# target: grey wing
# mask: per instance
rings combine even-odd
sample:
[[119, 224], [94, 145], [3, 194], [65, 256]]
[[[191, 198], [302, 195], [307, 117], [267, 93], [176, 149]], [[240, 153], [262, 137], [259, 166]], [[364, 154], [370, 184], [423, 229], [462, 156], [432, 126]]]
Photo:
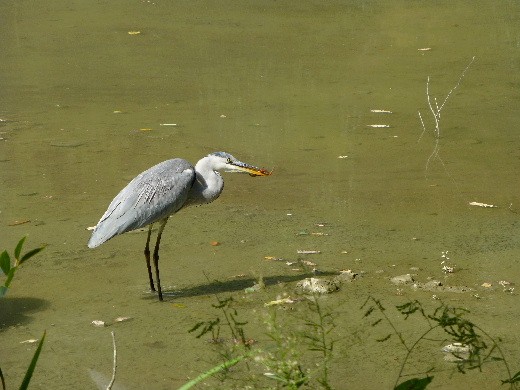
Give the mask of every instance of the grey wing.
[[178, 211], [185, 203], [195, 179], [195, 168], [188, 162], [181, 159], [171, 159], [163, 162], [143, 172], [132, 180], [113, 200], [97, 225], [88, 244], [90, 248], [97, 247], [114, 236], [143, 227], [160, 220]]

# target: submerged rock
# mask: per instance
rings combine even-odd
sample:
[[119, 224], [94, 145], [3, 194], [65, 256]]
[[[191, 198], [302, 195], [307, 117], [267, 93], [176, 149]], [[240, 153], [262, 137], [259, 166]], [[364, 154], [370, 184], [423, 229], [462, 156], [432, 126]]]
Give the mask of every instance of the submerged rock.
[[448, 286], [444, 285], [441, 281], [435, 280], [431, 280], [425, 283], [415, 282], [412, 287], [415, 289], [427, 291], [432, 292], [443, 292], [462, 293], [475, 290], [474, 289], [466, 286]]
[[351, 282], [355, 279], [358, 278], [359, 274], [352, 271], [351, 269], [347, 270], [340, 271], [340, 275], [337, 276], [333, 278], [334, 281], [340, 283], [347, 282]]
[[413, 276], [410, 274], [403, 274], [405, 275], [401, 275], [393, 277], [389, 280], [394, 284], [399, 285], [406, 284], [410, 284], [414, 282]]
[[329, 279], [311, 278], [307, 278], [297, 283], [296, 287], [298, 291], [302, 293], [321, 294], [325, 294], [334, 292], [339, 290], [339, 283], [334, 280]]
[[445, 353], [444, 360], [450, 362], [456, 362], [465, 361], [469, 359], [471, 355], [472, 350], [471, 346], [457, 342], [455, 342], [442, 347], [441, 351]]

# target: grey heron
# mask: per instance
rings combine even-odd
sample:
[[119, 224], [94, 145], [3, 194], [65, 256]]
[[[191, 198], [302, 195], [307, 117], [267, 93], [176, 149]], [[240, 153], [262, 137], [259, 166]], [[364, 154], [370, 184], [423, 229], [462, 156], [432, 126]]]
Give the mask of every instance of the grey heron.
[[163, 301], [159, 272], [159, 248], [162, 234], [169, 217], [184, 207], [209, 203], [217, 199], [223, 190], [224, 182], [219, 170], [247, 173], [252, 176], [269, 176], [270, 172], [242, 162], [226, 152], [216, 152], [210, 154], [198, 161], [195, 167], [186, 160], [177, 158], [162, 162], [152, 167], [135, 177], [112, 201], [96, 226], [88, 243], [88, 248], [95, 248], [117, 235], [147, 226], [149, 226], [146, 243], [144, 251], [151, 290], [156, 291], [152, 274], [150, 256], [150, 240], [153, 224], [158, 221], [159, 225], [153, 257], [158, 296], [159, 300]]

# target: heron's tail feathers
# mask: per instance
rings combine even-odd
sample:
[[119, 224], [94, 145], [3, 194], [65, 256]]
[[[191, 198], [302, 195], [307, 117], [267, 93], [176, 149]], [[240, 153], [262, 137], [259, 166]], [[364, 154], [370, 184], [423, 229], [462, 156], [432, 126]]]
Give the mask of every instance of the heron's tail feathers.
[[102, 225], [98, 225], [94, 230], [90, 239], [88, 243], [88, 248], [95, 248], [99, 246], [110, 239], [119, 234], [119, 232], [112, 229], [107, 229]]

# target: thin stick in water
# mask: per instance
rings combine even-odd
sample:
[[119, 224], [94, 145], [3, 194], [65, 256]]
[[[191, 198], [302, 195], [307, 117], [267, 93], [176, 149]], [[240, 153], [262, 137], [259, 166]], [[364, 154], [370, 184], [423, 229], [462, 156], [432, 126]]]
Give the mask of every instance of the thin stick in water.
[[106, 390], [111, 390], [112, 387], [115, 381], [116, 374], [117, 360], [117, 351], [114, 331], [111, 332], [113, 344], [113, 366], [112, 377], [110, 382], [106, 388]]

